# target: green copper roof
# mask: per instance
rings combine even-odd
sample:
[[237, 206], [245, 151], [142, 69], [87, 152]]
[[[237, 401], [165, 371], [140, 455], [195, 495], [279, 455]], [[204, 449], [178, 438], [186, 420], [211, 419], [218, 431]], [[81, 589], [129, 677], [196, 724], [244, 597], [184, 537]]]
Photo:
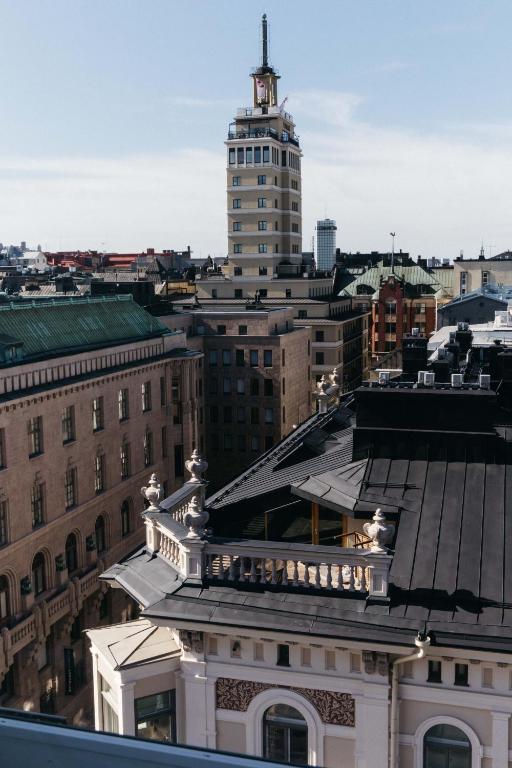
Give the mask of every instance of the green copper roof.
[[404, 279], [405, 283], [411, 285], [424, 285], [429, 287], [429, 292], [435, 293], [441, 289], [441, 285], [437, 279], [422, 267], [417, 265], [411, 266], [406, 266], [396, 265], [393, 269], [389, 266], [384, 266], [381, 261], [378, 264], [370, 268], [354, 280], [341, 291], [341, 295], [353, 296], [358, 295], [358, 286], [367, 286], [371, 289], [370, 293], [378, 292], [381, 282], [381, 278], [385, 280], [389, 277], [394, 274], [397, 278]]
[[71, 354], [78, 351], [137, 341], [170, 333], [168, 329], [132, 300], [130, 295], [123, 296], [13, 303], [0, 306], [0, 344], [5, 347], [10, 343], [22, 343], [22, 358], [19, 362], [63, 354]]

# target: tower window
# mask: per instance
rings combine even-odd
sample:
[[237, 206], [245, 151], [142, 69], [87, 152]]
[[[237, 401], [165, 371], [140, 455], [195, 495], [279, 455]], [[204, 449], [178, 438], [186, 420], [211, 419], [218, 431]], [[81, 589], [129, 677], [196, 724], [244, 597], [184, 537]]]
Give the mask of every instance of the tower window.
[[248, 147], [246, 150], [246, 163], [248, 164], [252, 164], [253, 160], [253, 152], [252, 147]]
[[270, 151], [269, 146], [264, 146], [263, 149], [263, 162], [265, 163], [269, 163], [270, 161]]
[[266, 180], [266, 175], [258, 175], [258, 185], [266, 185], [267, 181]]
[[259, 253], [267, 253], [267, 245], [263, 243], [261, 243], [258, 245], [258, 249]]
[[244, 164], [244, 148], [240, 147], [237, 150], [237, 163], [240, 164]]
[[241, 177], [239, 176], [233, 176], [232, 179], [232, 186], [240, 186], [241, 184]]
[[258, 208], [265, 208], [266, 206], [266, 198], [262, 197], [261, 197], [259, 198], [258, 199]]
[[237, 198], [234, 198], [232, 202], [233, 209], [240, 209], [241, 207], [241, 199]]
[[235, 159], [236, 157], [234, 148], [230, 148], [229, 151], [229, 164], [231, 165], [235, 163]]
[[266, 221], [260, 220], [262, 221], [258, 221], [258, 230], [261, 231], [266, 231], [267, 229], [267, 221]]
[[254, 150], [254, 160], [255, 164], [260, 164], [261, 162], [261, 147], [255, 147]]

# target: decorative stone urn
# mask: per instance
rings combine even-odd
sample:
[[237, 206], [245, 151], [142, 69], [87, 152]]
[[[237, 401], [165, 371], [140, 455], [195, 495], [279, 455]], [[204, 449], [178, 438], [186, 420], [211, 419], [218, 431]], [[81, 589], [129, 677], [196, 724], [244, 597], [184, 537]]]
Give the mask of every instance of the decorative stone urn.
[[191, 458], [185, 462], [186, 469], [190, 472], [191, 476], [190, 482], [195, 482], [200, 483], [204, 482], [202, 475], [208, 468], [208, 463], [201, 455], [197, 448], [195, 448], [192, 453]]
[[370, 551], [377, 554], [387, 554], [388, 550], [387, 545], [391, 542], [394, 531], [394, 525], [386, 522], [386, 518], [379, 507], [372, 518], [373, 522], [367, 522], [362, 525], [365, 532], [372, 540], [372, 545]]
[[209, 514], [202, 506], [198, 500], [198, 496], [194, 496], [189, 504], [188, 509], [184, 516], [184, 523], [189, 529], [189, 533], [187, 534], [187, 538], [201, 538], [205, 533], [205, 526], [209, 519]]
[[162, 491], [160, 483], [159, 484], [155, 473], [152, 473], [148, 486], [141, 488], [141, 494], [149, 503], [149, 507], [143, 512], [157, 512], [161, 511], [160, 508], [159, 503]]

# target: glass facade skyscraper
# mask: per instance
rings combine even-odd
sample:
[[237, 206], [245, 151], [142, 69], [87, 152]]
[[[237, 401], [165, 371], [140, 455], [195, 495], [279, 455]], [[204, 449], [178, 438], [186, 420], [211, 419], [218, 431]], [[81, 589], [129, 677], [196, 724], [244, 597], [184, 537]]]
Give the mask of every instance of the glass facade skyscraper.
[[336, 243], [336, 232], [337, 228], [335, 220], [325, 219], [317, 221], [317, 246], [316, 259], [317, 269], [321, 271], [330, 271], [334, 265], [335, 261]]

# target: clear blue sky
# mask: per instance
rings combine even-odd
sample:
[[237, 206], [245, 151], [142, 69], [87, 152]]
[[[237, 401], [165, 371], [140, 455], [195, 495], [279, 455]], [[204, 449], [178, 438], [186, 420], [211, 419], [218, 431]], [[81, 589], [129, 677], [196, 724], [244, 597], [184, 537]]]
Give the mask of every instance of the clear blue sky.
[[104, 247], [115, 249], [192, 246], [197, 255], [225, 252], [224, 141], [228, 124], [237, 106], [250, 104], [249, 70], [258, 63], [260, 15], [265, 10], [269, 16], [271, 60], [281, 73], [280, 97], [289, 96], [287, 107], [294, 115], [304, 154], [304, 249], [308, 247], [316, 218], [327, 215], [339, 221], [338, 244], [345, 249], [388, 248], [389, 230], [397, 230], [397, 245], [414, 253], [452, 257], [463, 247], [468, 254], [479, 248], [481, 239], [495, 250], [512, 246], [509, 220], [512, 200], [512, 102], [510, 82], [510, 35], [512, 15], [511, 0], [342, 0], [242, 2], [219, 0], [0, 0], [1, 57], [0, 62], [0, 242], [27, 240], [48, 247]]

